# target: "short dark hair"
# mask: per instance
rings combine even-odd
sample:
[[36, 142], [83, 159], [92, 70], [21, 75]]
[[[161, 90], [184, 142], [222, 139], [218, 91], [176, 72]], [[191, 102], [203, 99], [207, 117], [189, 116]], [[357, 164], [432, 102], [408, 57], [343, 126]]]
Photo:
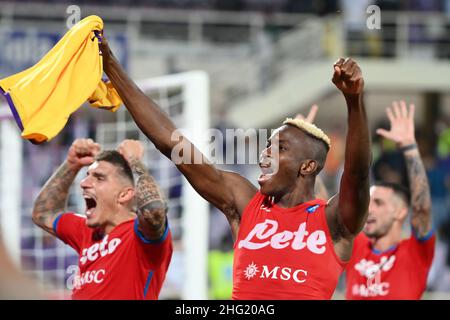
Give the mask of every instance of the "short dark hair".
[[118, 170], [118, 171], [120, 175], [129, 180], [132, 184], [134, 187], [134, 180], [132, 170], [128, 162], [127, 161], [118, 151], [114, 150], [105, 150], [96, 156], [95, 160], [98, 161], [104, 161], [110, 163], [120, 170]]
[[410, 203], [410, 193], [409, 189], [402, 185], [394, 182], [381, 181], [377, 181], [372, 185], [380, 187], [384, 187], [392, 189], [394, 193], [398, 196], [404, 201], [408, 207]]
[[317, 174], [324, 168], [327, 156], [329, 150], [329, 146], [323, 141], [322, 140], [308, 134], [307, 135], [311, 140], [311, 144], [313, 154], [313, 158], [317, 161], [319, 165], [318, 167]]
[[322, 169], [324, 168], [328, 152], [330, 148], [324, 141], [314, 136], [308, 132], [294, 126], [292, 126], [298, 129], [303, 133], [306, 138], [306, 141], [308, 141], [309, 149], [309, 156], [318, 162], [318, 168], [315, 175], [319, 174]]

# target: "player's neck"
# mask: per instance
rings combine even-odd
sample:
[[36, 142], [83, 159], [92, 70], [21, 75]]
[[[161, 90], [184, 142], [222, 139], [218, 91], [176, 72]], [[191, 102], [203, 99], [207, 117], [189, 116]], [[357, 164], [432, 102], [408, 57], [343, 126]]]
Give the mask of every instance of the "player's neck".
[[372, 249], [374, 249], [379, 252], [384, 252], [397, 245], [400, 243], [401, 239], [401, 228], [396, 228], [392, 227], [392, 228], [387, 234], [382, 237], [378, 238], [371, 238], [372, 244]]
[[103, 231], [105, 235], [111, 233], [114, 228], [122, 223], [136, 218], [136, 214], [128, 210], [124, 210], [124, 211], [119, 213], [115, 215], [111, 221], [104, 227]]
[[275, 197], [277, 205], [283, 208], [291, 208], [303, 203], [310, 201], [314, 199], [314, 184], [298, 183], [292, 191], [288, 192], [283, 195], [279, 197]]

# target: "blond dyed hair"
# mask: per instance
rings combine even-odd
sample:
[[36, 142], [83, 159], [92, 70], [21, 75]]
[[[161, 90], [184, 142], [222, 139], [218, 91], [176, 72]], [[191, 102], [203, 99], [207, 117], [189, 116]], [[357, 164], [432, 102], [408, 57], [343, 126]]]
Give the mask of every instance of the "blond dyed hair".
[[283, 125], [287, 124], [292, 125], [307, 133], [320, 140], [324, 142], [328, 147], [329, 148], [331, 148], [331, 141], [329, 137], [319, 128], [313, 124], [306, 121], [302, 119], [298, 119], [288, 118], [283, 122]]

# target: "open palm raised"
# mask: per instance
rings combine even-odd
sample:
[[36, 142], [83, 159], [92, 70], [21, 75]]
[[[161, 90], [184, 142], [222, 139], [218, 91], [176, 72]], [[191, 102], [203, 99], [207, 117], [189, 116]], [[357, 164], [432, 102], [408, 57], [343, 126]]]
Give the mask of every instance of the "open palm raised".
[[381, 128], [376, 130], [376, 133], [388, 139], [393, 141], [400, 147], [416, 143], [414, 129], [414, 116], [415, 108], [414, 104], [410, 104], [409, 111], [405, 101], [393, 101], [392, 107], [386, 108], [386, 113], [389, 119], [391, 127], [389, 131]]

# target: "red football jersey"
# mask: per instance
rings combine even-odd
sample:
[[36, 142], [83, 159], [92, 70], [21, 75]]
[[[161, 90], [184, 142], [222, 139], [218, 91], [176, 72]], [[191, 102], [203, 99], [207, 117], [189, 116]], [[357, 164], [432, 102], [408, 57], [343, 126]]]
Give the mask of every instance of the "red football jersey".
[[234, 246], [233, 283], [233, 299], [330, 299], [337, 285], [339, 277], [345, 265], [335, 253], [333, 244], [326, 220], [325, 211], [326, 202], [318, 199], [301, 204], [292, 208], [282, 208], [270, 202], [269, 198], [258, 192], [249, 203], [242, 214], [238, 237]]
[[157, 299], [165, 277], [172, 255], [172, 240], [168, 225], [160, 241], [150, 241], [145, 239], [138, 229], [138, 219], [126, 221], [116, 226], [111, 232], [100, 239], [96, 239], [95, 229], [86, 226], [85, 217], [72, 213], [64, 213], [55, 220], [54, 229], [60, 239], [75, 249], [80, 256], [79, 260], [78, 271], [73, 278], [73, 286], [72, 299]]
[[346, 269], [346, 299], [359, 299], [381, 300], [394, 299], [420, 299], [426, 287], [427, 276], [434, 256], [435, 237], [431, 231], [428, 236], [423, 239], [419, 240], [413, 235], [408, 239], [402, 240], [398, 245], [394, 246], [383, 252], [380, 252], [372, 248], [370, 240], [366, 235], [362, 233], [356, 237], [353, 249], [352, 257]]

